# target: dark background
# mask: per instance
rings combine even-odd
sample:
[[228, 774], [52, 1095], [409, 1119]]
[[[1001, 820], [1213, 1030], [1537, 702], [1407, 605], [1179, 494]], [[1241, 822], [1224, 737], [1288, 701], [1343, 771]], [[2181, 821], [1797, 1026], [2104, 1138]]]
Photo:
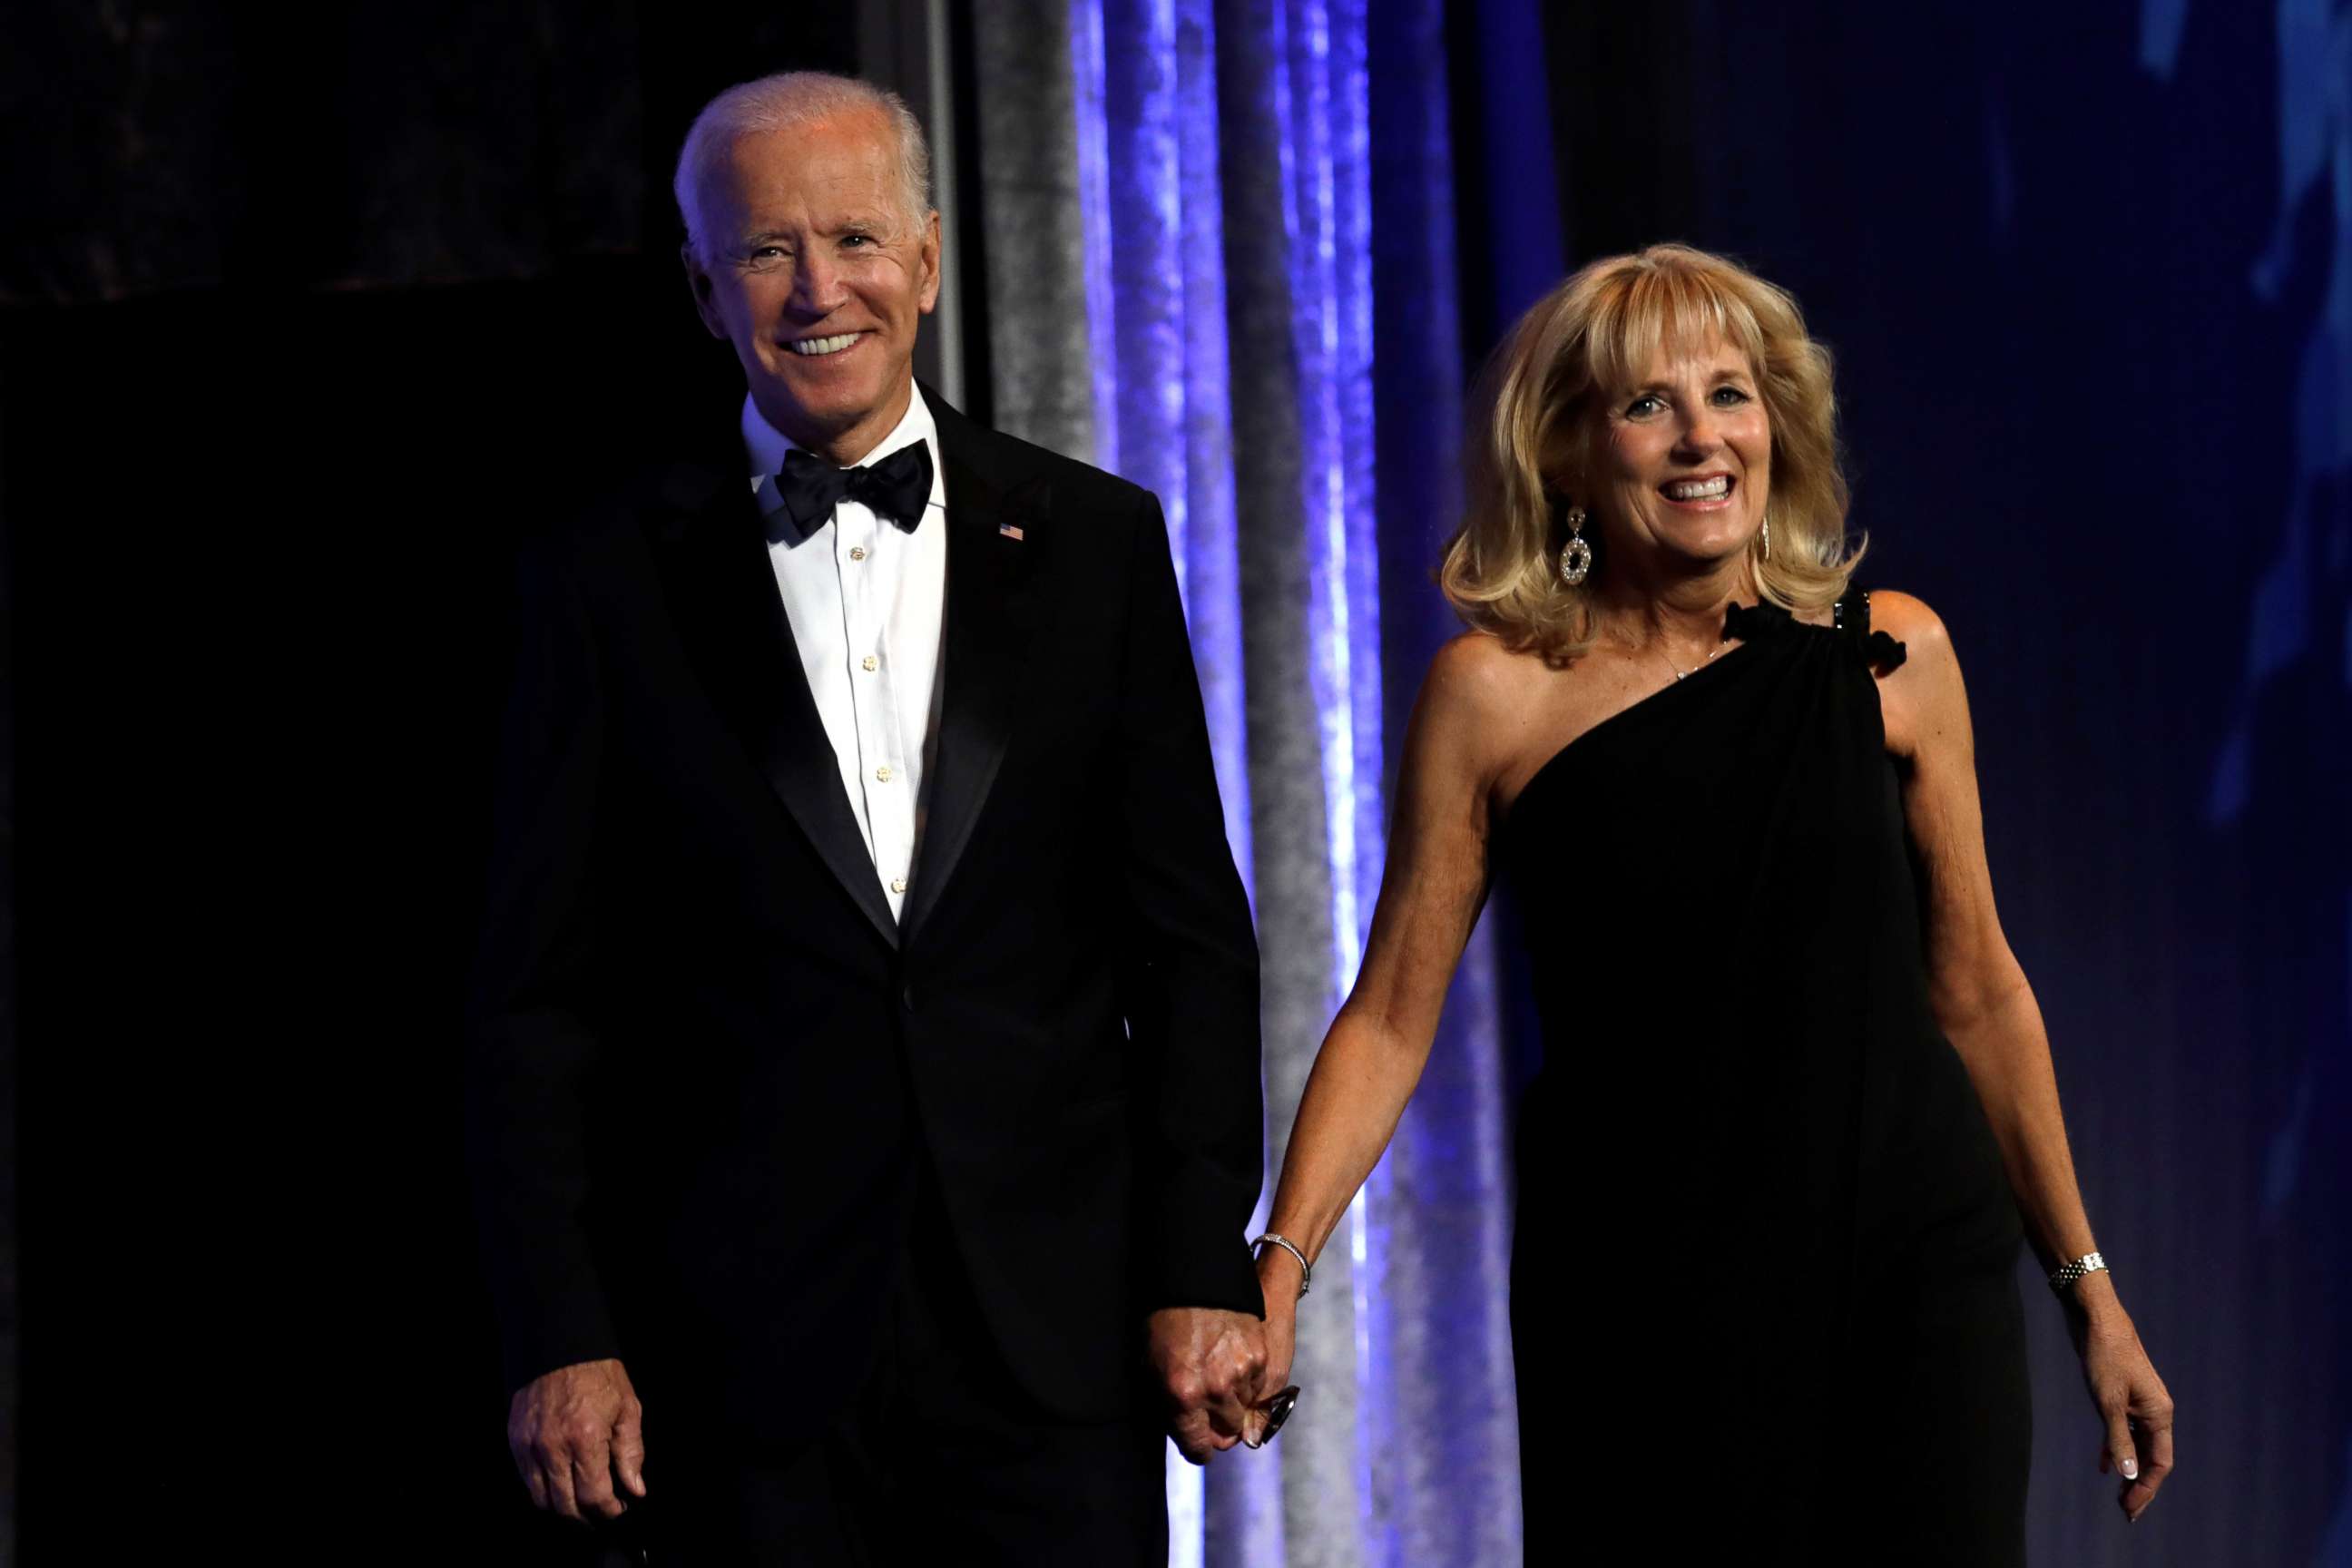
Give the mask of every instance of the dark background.
[[750, 5], [354, 6], [336, 21], [228, 17], [226, 7], [131, 9], [124, 37], [67, 5], [12, 13], [5, 54], [37, 108], [71, 119], [10, 169], [9, 210], [47, 219], [11, 237], [0, 336], [0, 502], [5, 509], [26, 836], [16, 873], [25, 997], [21, 1534], [29, 1560], [102, 1560], [173, 1540], [330, 1560], [510, 1561], [538, 1536], [503, 1447], [505, 1402], [461, 1184], [455, 1036], [487, 821], [486, 773], [502, 681], [507, 547], [534, 520], [560, 514], [669, 430], [733, 419], [742, 385], [730, 352], [695, 321], [678, 263], [668, 172], [691, 115], [719, 88], [768, 68], [856, 68], [851, 14]]
[[[687, 308], [667, 174], [692, 110], [720, 85], [788, 66], [856, 67], [848, 12], [612, 3], [503, 11], [439, 4], [236, 18], [226, 7], [26, 5], [7, 15], [0, 87], [12, 125], [0, 198], [0, 497], [5, 530], [7, 825], [26, 1045], [19, 1077], [22, 1539], [98, 1559], [134, 1534], [424, 1553], [525, 1526], [499, 1436], [503, 1405], [458, 1183], [453, 1025], [478, 868], [506, 542], [681, 421], [732, 417], [738, 372]], [[1911, 588], [1943, 610], [1969, 675], [1996, 888], [2050, 1022], [2087, 1201], [2143, 1331], [2182, 1405], [2184, 1472], [2129, 1547], [2173, 1563], [2336, 1562], [2352, 1432], [2345, 1171], [2352, 863], [2344, 815], [2352, 734], [2342, 662], [2352, 557], [2346, 388], [2329, 382], [2321, 300], [2351, 265], [2319, 181], [2282, 186], [2279, 19], [2254, 6], [1748, 6], [1677, 1], [1635, 7], [1449, 6], [1464, 344], [1474, 358], [1566, 264], [1666, 237], [1731, 251], [1796, 292], [1838, 359], [1870, 583]], [[2120, 1560], [2055, 1315], [2028, 1297], [2036, 1336], [2035, 1548], [2042, 1560]], [[1520, 199], [1540, 156], [1558, 202]]]

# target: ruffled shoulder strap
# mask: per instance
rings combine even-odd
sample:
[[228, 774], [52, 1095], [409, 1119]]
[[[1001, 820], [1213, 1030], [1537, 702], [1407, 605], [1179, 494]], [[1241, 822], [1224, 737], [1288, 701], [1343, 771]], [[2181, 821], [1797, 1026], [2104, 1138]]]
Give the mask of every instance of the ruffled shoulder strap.
[[1872, 629], [1868, 591], [1852, 585], [1833, 606], [1833, 628], [1853, 646], [1857, 655], [1876, 675], [1885, 676], [1901, 666], [1907, 657], [1906, 646], [1882, 630]]
[[1788, 610], [1768, 601], [1761, 601], [1753, 605], [1730, 605], [1727, 607], [1723, 640], [1752, 641], [1782, 634], [1793, 628], [1797, 625]]

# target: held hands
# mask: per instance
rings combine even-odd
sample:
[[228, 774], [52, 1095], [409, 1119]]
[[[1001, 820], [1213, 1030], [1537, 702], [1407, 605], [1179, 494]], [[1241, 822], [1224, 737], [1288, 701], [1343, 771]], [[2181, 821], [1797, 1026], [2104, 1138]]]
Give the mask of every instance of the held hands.
[[1151, 1366], [1170, 1403], [1170, 1434], [1188, 1461], [1202, 1466], [1242, 1439], [1265, 1358], [1265, 1325], [1254, 1316], [1215, 1309], [1171, 1308], [1153, 1311], [1149, 1321], [1149, 1351]]
[[2107, 1430], [2098, 1467], [2103, 1474], [2112, 1470], [2126, 1482], [2117, 1500], [2128, 1521], [2137, 1521], [2173, 1468], [2173, 1403], [2111, 1285], [2102, 1274], [2092, 1274], [2079, 1283], [2066, 1312], [2082, 1358], [2086, 1386]]
[[642, 1409], [621, 1361], [609, 1359], [563, 1366], [542, 1375], [512, 1394], [507, 1436], [519, 1471], [536, 1506], [572, 1519], [618, 1518], [627, 1509], [613, 1482], [635, 1498], [644, 1498]]
[[1267, 1441], [1274, 1398], [1287, 1387], [1295, 1355], [1300, 1269], [1297, 1260], [1283, 1247], [1269, 1246], [1263, 1250], [1256, 1264], [1259, 1280], [1267, 1312], [1264, 1324], [1264, 1362], [1254, 1389], [1245, 1395], [1248, 1407], [1241, 1440], [1255, 1449]]

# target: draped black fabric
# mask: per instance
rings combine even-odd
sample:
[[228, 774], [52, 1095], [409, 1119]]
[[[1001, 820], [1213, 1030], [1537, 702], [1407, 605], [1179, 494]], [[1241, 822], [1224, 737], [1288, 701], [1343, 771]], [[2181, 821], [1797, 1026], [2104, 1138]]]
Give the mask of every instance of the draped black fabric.
[[1547, 1058], [1523, 1109], [1514, 1304], [1529, 1562], [1603, 1521], [1709, 1499], [1705, 1517], [1675, 1530], [1720, 1531], [1722, 1545], [1977, 1566], [2021, 1561], [2029, 1421], [2015, 1266], [2022, 1229], [1979, 1100], [1929, 1010], [1913, 867], [1871, 667], [1900, 657], [1853, 600], [1833, 628], [1748, 611], [1734, 626], [1752, 640], [1581, 735], [1542, 767], [1510, 810], [1498, 858], [1524, 908]]

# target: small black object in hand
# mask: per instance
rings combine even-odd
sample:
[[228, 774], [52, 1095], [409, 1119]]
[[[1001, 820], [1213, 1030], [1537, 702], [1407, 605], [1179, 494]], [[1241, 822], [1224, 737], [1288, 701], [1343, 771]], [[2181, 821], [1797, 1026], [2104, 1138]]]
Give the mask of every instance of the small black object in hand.
[[1290, 1385], [1272, 1397], [1263, 1407], [1266, 1415], [1265, 1425], [1257, 1440], [1251, 1447], [1258, 1448], [1273, 1439], [1288, 1418], [1296, 1405], [1300, 1393], [1299, 1386]]

